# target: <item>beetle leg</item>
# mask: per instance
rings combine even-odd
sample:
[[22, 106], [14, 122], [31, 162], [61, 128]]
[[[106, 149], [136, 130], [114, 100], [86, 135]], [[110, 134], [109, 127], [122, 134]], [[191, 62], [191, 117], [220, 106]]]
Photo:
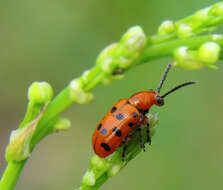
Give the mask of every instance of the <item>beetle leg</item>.
[[127, 146], [127, 142], [129, 139], [129, 137], [127, 137], [122, 140], [122, 144], [124, 144], [122, 155], [122, 161], [124, 161], [126, 154]]
[[126, 160], [125, 159], [127, 147], [127, 145], [124, 145], [122, 155], [122, 161]]
[[150, 133], [150, 129], [148, 125], [146, 130], [147, 136], [147, 141], [149, 144], [150, 146], [151, 144], [151, 140]]
[[146, 117], [146, 126], [147, 128], [146, 129], [147, 141], [149, 144], [150, 145], [151, 145], [151, 141], [150, 132], [150, 124], [149, 119], [150, 118]]
[[142, 124], [138, 129], [139, 133], [140, 145], [140, 146], [144, 151], [145, 153], [145, 146], [142, 134]]

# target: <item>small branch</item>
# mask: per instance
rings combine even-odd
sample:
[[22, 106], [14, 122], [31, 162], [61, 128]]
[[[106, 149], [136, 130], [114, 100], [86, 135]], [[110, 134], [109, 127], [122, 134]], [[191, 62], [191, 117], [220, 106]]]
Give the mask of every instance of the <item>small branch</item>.
[[190, 37], [190, 38], [177, 39], [164, 42], [157, 44], [148, 44], [143, 52], [141, 57], [137, 63], [137, 64], [141, 64], [146, 63], [149, 61], [155, 60], [163, 57], [170, 56], [170, 57], [173, 56], [174, 52], [178, 47], [185, 46], [191, 49], [198, 49], [203, 43], [211, 41], [216, 42], [221, 45], [222, 49], [223, 47], [223, 39], [219, 34], [219, 38], [215, 38], [216, 35], [210, 34], [207, 35]]

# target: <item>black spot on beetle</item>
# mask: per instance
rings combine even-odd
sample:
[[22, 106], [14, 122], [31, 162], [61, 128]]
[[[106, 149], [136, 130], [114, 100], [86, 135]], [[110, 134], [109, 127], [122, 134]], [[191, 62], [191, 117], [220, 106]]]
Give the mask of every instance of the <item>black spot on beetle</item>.
[[120, 113], [116, 115], [116, 119], [121, 120], [125, 119], [124, 118], [123, 114], [121, 113]]
[[134, 125], [135, 124], [131, 122], [127, 125], [130, 127], [133, 127]]
[[101, 123], [100, 123], [97, 128], [99, 131], [101, 129], [102, 125]]
[[116, 106], [112, 107], [111, 112], [112, 113], [113, 113], [118, 109], [115, 107]]
[[111, 149], [108, 144], [104, 143], [101, 143], [101, 145], [106, 151], [110, 151]]
[[106, 135], [107, 133], [107, 129], [103, 128], [101, 132], [102, 135]]
[[114, 132], [116, 136], [121, 137], [122, 135], [121, 129], [120, 131], [116, 126], [114, 129], [113, 127], [113, 132]]
[[138, 116], [139, 115], [135, 112], [132, 113], [134, 114], [132, 114], [134, 118], [137, 118]]
[[128, 102], [127, 100], [125, 104], [130, 104], [129, 100]]

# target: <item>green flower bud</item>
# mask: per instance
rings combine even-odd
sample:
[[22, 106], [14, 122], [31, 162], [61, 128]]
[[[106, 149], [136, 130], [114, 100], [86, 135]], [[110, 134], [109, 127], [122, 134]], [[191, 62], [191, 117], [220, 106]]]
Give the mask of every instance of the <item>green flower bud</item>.
[[110, 74], [114, 71], [112, 70], [118, 65], [113, 61], [113, 57], [112, 57], [116, 49], [117, 45], [117, 43], [114, 43], [110, 45], [105, 48], [99, 55], [96, 62], [101, 65], [102, 70], [107, 73], [111, 73]]
[[28, 98], [30, 101], [34, 101], [34, 102], [43, 104], [52, 99], [53, 95], [53, 90], [50, 84], [46, 82], [33, 82], [30, 86], [28, 90]]
[[212, 37], [213, 42], [214, 41], [218, 41], [223, 40], [223, 35], [217, 34], [213, 34]]
[[55, 124], [53, 128], [53, 132], [64, 131], [68, 130], [70, 128], [71, 124], [70, 120], [66, 118], [59, 118], [57, 122]]
[[103, 171], [107, 170], [109, 168], [109, 164], [108, 166], [106, 159], [102, 158], [98, 157], [100, 156], [94, 155], [91, 160], [90, 163], [91, 167], [95, 169], [93, 170]]
[[221, 51], [220, 45], [216, 44], [218, 43], [212, 42], [207, 42], [203, 44], [199, 49], [198, 54], [200, 58], [200, 60], [204, 62], [205, 63], [212, 64], [216, 63], [219, 59], [220, 49]]
[[[101, 69], [105, 72], [109, 74], [113, 74], [113, 71], [118, 68], [122, 68], [123, 69], [127, 68], [133, 64], [139, 56], [144, 48], [146, 44], [146, 37], [143, 31], [139, 26], [135, 26], [135, 27], [130, 28], [123, 36], [119, 43], [116, 43], [111, 45], [107, 47], [102, 51], [97, 59], [97, 64], [101, 65]], [[106, 84], [109, 81], [105, 81]]]
[[[158, 113], [154, 113], [156, 114], [148, 114], [147, 116], [149, 119], [151, 126], [154, 127], [157, 125], [158, 125], [159, 121], [158, 117]], [[151, 127], [150, 126], [150, 128], [151, 128]]]
[[104, 60], [102, 65], [101, 66], [102, 70], [107, 73], [110, 73], [111, 74], [116, 66], [116, 64], [114, 63], [112, 58], [110, 57], [108, 57], [108, 58]]
[[32, 139], [34, 133], [36, 129], [36, 127], [43, 114], [45, 110], [47, 105], [43, 108], [43, 109], [40, 114], [37, 118], [26, 125], [22, 128], [20, 128], [11, 132], [10, 139], [9, 143], [6, 149], [6, 158], [7, 162], [14, 161], [20, 162], [21, 161], [26, 159], [30, 156], [31, 152], [30, 147], [30, 143]]
[[24, 160], [30, 156], [29, 144], [34, 130], [32, 130], [29, 132], [23, 128], [22, 129], [18, 129], [11, 132], [10, 139], [10, 143], [7, 147], [6, 150], [6, 158], [7, 162], [14, 161], [19, 161], [17, 162]]
[[192, 30], [192, 27], [185, 24], [181, 24], [178, 26], [177, 33], [180, 38], [184, 38], [193, 36], [194, 34]]
[[82, 76], [82, 77], [84, 81], [88, 81], [90, 78], [89, 74], [90, 76], [90, 72], [91, 71], [88, 70], [84, 71], [83, 75]]
[[140, 55], [146, 45], [146, 41], [147, 41], [146, 37], [141, 27], [139, 26], [135, 26], [131, 28], [123, 35], [123, 36], [116, 51], [116, 58], [117, 56], [119, 57], [118, 62], [119, 67], [122, 68], [126, 68], [133, 64], [134, 62]]
[[114, 51], [115, 51], [118, 44], [119, 43], [113, 43], [109, 45], [102, 50], [98, 57], [96, 62], [98, 63], [96, 64], [101, 64], [103, 61], [109, 57], [112, 57], [113, 53], [114, 55]]
[[158, 34], [161, 35], [165, 35], [171, 33], [175, 30], [175, 27], [173, 21], [169, 20], [165, 20], [165, 22], [164, 20], [158, 29]]
[[154, 113], [156, 114], [151, 115], [153, 114], [148, 114], [147, 117], [149, 118], [150, 124], [150, 135], [153, 136], [154, 136], [154, 135], [156, 132], [157, 125], [159, 124], [158, 113]]
[[195, 18], [199, 20], [204, 21], [208, 19], [209, 17], [210, 19], [209, 13], [209, 9], [210, 11], [211, 7], [206, 7], [208, 8], [202, 9], [200, 10], [195, 13]]
[[102, 84], [106, 86], [111, 85], [113, 80], [110, 78], [105, 78], [102, 80]]
[[94, 173], [91, 169], [90, 171], [87, 171], [84, 175], [82, 179], [82, 183], [86, 185], [91, 186], [95, 185], [96, 180], [95, 177]]
[[124, 164], [119, 163], [121, 164], [116, 164], [112, 165], [111, 169], [109, 170], [108, 175], [111, 177], [116, 176], [120, 171], [123, 165]]
[[70, 88], [70, 96], [71, 100], [75, 101], [81, 104], [85, 104], [91, 102], [93, 99], [93, 94], [89, 92], [85, 92], [83, 89], [83, 81], [80, 79], [75, 79], [73, 80], [72, 80], [69, 86]]
[[212, 10], [213, 10], [213, 14], [217, 16], [223, 16], [223, 3], [222, 2], [217, 4], [216, 3], [216, 7], [215, 5]]
[[204, 66], [199, 60], [198, 55], [197, 57], [196, 53], [189, 53], [187, 49], [188, 49], [187, 47], [183, 46], [181, 47], [179, 47], [174, 53], [175, 65], [185, 69], [192, 70], [196, 70], [202, 68]]

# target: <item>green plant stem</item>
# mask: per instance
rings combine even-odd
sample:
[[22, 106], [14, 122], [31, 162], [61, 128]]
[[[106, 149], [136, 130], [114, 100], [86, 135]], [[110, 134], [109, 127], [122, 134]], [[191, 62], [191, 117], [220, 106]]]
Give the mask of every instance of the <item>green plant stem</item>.
[[0, 189], [3, 190], [9, 190], [13, 189], [23, 168], [26, 161], [25, 159], [24, 161], [20, 162], [9, 162], [3, 175], [1, 179], [0, 185]]
[[[149, 41], [148, 44], [143, 53], [141, 57], [137, 63], [138, 64], [146, 63], [146, 62], [160, 58], [167, 56], [171, 56], [174, 50], [178, 47], [182, 46], [186, 46], [193, 49], [194, 48], [195, 49], [201, 46], [204, 42], [213, 41], [213, 35], [205, 35], [201, 36], [197, 36], [189, 38], [179, 39], [177, 39], [156, 44], [155, 40], [151, 46]], [[218, 43], [223, 47], [223, 40], [221, 39], [217, 40], [214, 41]]]
[[41, 109], [44, 105], [42, 104], [35, 104], [35, 102], [34, 101], [30, 101], [28, 104], [27, 111], [25, 115], [24, 119], [21, 123], [18, 128], [21, 128], [26, 125], [26, 124], [34, 119], [35, 119], [35, 117], [39, 114]]

